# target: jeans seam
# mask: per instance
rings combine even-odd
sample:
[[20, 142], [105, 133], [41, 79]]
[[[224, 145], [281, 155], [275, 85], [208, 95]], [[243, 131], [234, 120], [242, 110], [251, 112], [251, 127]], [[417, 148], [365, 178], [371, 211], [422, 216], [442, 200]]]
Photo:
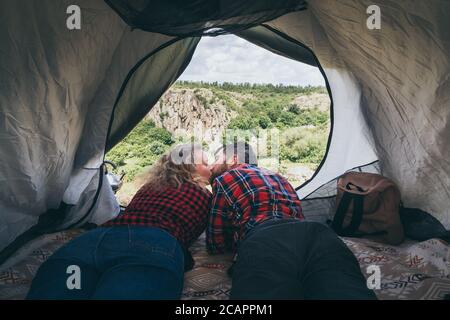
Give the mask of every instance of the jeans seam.
[[94, 258], [94, 264], [97, 270], [98, 268], [99, 270], [98, 256], [97, 252], [105, 236], [113, 227], [108, 227], [107, 229], [103, 230], [103, 231], [98, 240], [94, 250], [94, 255], [93, 260]]
[[177, 238], [171, 234], [171, 233], [164, 229], [159, 227], [152, 227], [156, 229], [157, 229], [162, 232], [169, 236], [172, 241], [173, 239], [173, 245], [170, 250], [169, 255], [174, 257], [176, 254], [177, 246], [181, 246], [181, 245]]

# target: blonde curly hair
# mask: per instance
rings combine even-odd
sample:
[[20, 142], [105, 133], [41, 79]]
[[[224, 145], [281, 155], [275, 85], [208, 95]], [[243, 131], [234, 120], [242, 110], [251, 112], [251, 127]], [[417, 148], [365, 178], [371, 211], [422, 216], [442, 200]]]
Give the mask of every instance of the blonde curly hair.
[[182, 144], [176, 146], [162, 156], [152, 167], [149, 171], [145, 180], [145, 185], [155, 189], [162, 189], [166, 187], [171, 187], [178, 188], [183, 183], [191, 183], [199, 185], [208, 183], [204, 179], [197, 174], [196, 170], [195, 161], [199, 153], [203, 152], [201, 145], [195, 144]]

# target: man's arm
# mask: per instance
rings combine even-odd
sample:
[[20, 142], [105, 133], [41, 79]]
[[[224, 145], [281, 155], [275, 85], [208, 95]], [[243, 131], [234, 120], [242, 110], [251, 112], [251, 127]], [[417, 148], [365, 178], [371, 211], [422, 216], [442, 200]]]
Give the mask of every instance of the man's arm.
[[206, 245], [207, 251], [211, 254], [223, 253], [232, 250], [233, 231], [230, 214], [231, 213], [229, 204], [226, 197], [223, 187], [216, 179], [213, 184], [213, 196], [208, 225], [206, 231]]

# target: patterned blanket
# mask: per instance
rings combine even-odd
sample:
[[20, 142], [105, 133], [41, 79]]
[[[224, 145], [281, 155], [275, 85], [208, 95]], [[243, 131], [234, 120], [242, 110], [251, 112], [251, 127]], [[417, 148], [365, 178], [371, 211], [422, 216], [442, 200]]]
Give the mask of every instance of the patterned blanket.
[[[342, 238], [356, 256], [360, 264], [363, 274], [367, 277], [371, 276], [373, 272], [367, 272], [367, 267], [371, 265], [379, 266], [381, 285], [375, 291], [379, 299], [443, 299], [445, 294], [450, 294], [450, 246], [441, 240], [433, 239], [422, 242], [405, 241], [401, 246], [389, 246], [364, 239]], [[0, 267], [0, 299], [24, 299], [27, 293], [32, 280], [38, 268], [53, 252], [82, 232], [81, 230], [71, 230], [43, 236], [29, 243], [21, 249], [11, 258]], [[228, 299], [231, 282], [225, 271], [231, 264], [231, 255], [209, 256], [204, 249], [204, 235], [191, 248], [196, 264], [195, 268], [185, 274], [185, 283], [182, 299], [190, 300], [197, 299]]]

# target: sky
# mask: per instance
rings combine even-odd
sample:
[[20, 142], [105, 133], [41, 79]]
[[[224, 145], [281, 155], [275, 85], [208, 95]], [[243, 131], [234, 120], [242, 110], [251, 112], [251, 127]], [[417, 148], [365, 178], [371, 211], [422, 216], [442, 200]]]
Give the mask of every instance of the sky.
[[314, 67], [280, 56], [253, 44], [243, 39], [233, 35], [224, 35], [216, 37], [203, 37], [198, 45], [193, 57], [189, 65], [179, 79], [180, 80], [214, 82], [212, 81], [240, 83], [246, 82], [253, 83], [266, 83], [290, 85], [301, 85], [324, 86], [325, 82], [318, 68]]

